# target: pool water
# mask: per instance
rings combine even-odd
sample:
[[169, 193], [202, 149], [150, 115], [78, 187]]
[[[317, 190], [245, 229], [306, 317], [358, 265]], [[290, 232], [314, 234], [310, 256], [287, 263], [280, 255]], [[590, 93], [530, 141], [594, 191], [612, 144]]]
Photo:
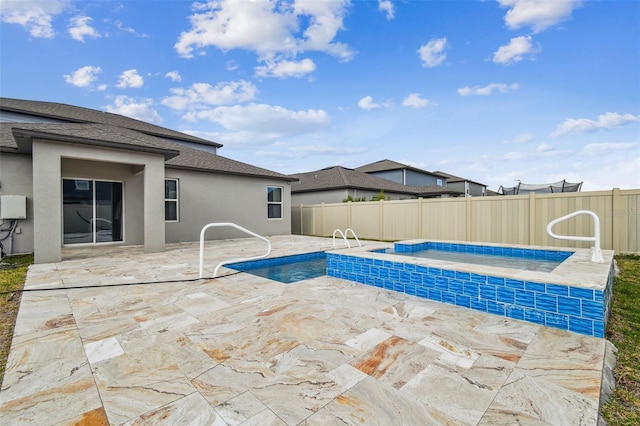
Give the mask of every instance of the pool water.
[[563, 262], [559, 260], [535, 259], [498, 255], [492, 255], [463, 252], [454, 252], [429, 249], [410, 252], [391, 252], [396, 255], [406, 256], [448, 261], [460, 263], [474, 264], [532, 271], [548, 272], [552, 271]]
[[301, 255], [288, 256], [276, 258], [245, 262], [227, 265], [228, 268], [237, 270], [272, 280], [288, 284], [327, 275], [326, 254], [323, 252], [318, 252]]

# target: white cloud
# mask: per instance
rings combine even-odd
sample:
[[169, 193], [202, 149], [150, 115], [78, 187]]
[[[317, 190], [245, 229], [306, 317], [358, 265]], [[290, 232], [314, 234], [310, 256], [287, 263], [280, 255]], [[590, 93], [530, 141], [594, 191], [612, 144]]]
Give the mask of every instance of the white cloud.
[[521, 144], [527, 143], [533, 141], [534, 139], [534, 135], [530, 133], [523, 133], [515, 136], [511, 141], [512, 143]]
[[119, 77], [117, 87], [122, 88], [139, 88], [143, 86], [144, 82], [143, 77], [138, 74], [136, 69], [125, 70]]
[[358, 155], [367, 151], [367, 147], [356, 147], [356, 148], [337, 146], [333, 146], [321, 144], [314, 145], [294, 146], [287, 148], [274, 151], [257, 151], [256, 155], [260, 157], [280, 159], [300, 159], [315, 156], [351, 155]]
[[538, 146], [536, 150], [538, 151], [536, 152], [548, 152], [553, 150], [554, 149], [552, 145], [544, 143], [543, 143], [539, 145]]
[[509, 44], [501, 47], [494, 53], [493, 60], [494, 63], [509, 64], [521, 61], [525, 55], [538, 53], [539, 49], [534, 49], [531, 40], [532, 40], [531, 36], [520, 36], [511, 39]]
[[418, 51], [423, 67], [429, 67], [427, 68], [435, 67], [439, 65], [446, 59], [446, 55], [444, 51], [447, 46], [447, 37], [443, 37], [438, 39], [433, 39], [426, 44], [421, 46]]
[[89, 66], [85, 66], [69, 74], [65, 74], [64, 78], [67, 83], [77, 87], [89, 89], [97, 88], [99, 90], [105, 90], [106, 86], [104, 85], [94, 86], [94, 84], [97, 80], [99, 75], [102, 71], [100, 67]]
[[189, 58], [194, 56], [194, 50], [201, 50], [212, 45], [222, 50], [245, 49], [256, 52], [261, 58], [278, 56], [293, 57], [297, 54], [306, 51], [321, 51], [348, 61], [354, 54], [347, 45], [334, 41], [338, 31], [343, 28], [343, 20], [349, 4], [349, 0], [327, 1], [273, 1], [220, 0], [213, 2], [194, 4], [194, 14], [190, 16], [190, 30], [181, 33], [174, 47], [181, 56]]
[[107, 112], [123, 115], [132, 118], [151, 123], [160, 123], [164, 120], [161, 117], [153, 107], [153, 102], [149, 99], [136, 100], [126, 96], [117, 96], [111, 105], [107, 105], [105, 108]]
[[420, 108], [425, 106], [429, 104], [431, 102], [427, 99], [421, 98], [420, 94], [418, 93], [411, 93], [404, 99], [402, 105], [408, 107]]
[[182, 78], [179, 72], [177, 71], [170, 71], [165, 74], [165, 77], [170, 79], [171, 81], [176, 82], [181, 82], [182, 80]]
[[75, 16], [70, 19], [69, 23], [68, 32], [72, 38], [78, 41], [84, 42], [86, 37], [95, 38], [99, 38], [100, 34], [93, 28], [89, 25], [93, 18], [86, 16]]
[[625, 114], [621, 114], [610, 112], [600, 115], [596, 121], [582, 118], [580, 119], [568, 119], [559, 125], [557, 127], [555, 131], [551, 133], [551, 137], [558, 137], [567, 134], [577, 134], [594, 132], [603, 129], [607, 130], [627, 124], [635, 122], [640, 122], [640, 115], [634, 115], [629, 113]]
[[519, 89], [519, 84], [515, 83], [510, 84], [498, 83], [492, 83], [484, 87], [475, 86], [472, 88], [468, 86], [458, 89], [457, 93], [462, 96], [477, 95], [491, 95], [494, 91], [498, 91], [502, 93], [506, 93], [511, 90]]
[[284, 60], [279, 62], [267, 61], [267, 64], [263, 66], [259, 66], [255, 68], [257, 75], [261, 77], [275, 77], [279, 78], [296, 77], [301, 77], [312, 72], [316, 69], [315, 63], [310, 59], [306, 58], [301, 61], [288, 61]]
[[379, 10], [385, 13], [386, 17], [387, 20], [391, 20], [394, 19], [394, 14], [395, 12], [393, 3], [389, 0], [378, 0], [378, 6]]
[[231, 106], [222, 106], [212, 109], [189, 113], [187, 118], [194, 119], [205, 119], [218, 124], [228, 130], [239, 132], [248, 132], [252, 134], [261, 134], [268, 135], [272, 138], [290, 136], [324, 128], [330, 124], [330, 117], [325, 111], [321, 110], [292, 111], [282, 107], [263, 104], [251, 104], [244, 106], [239, 105]]
[[175, 88], [170, 90], [173, 96], [167, 97], [162, 100], [162, 104], [178, 110], [193, 110], [205, 108], [212, 106], [226, 105], [241, 102], [247, 102], [255, 99], [257, 92], [257, 88], [250, 82], [241, 80], [232, 82], [222, 82], [214, 86], [207, 83], [196, 83], [188, 88]]
[[[611, 152], [619, 152], [628, 151], [640, 148], [640, 143], [636, 142], [634, 143], [595, 143], [589, 144], [584, 147], [584, 153], [588, 155], [598, 155], [605, 154]], [[640, 153], [636, 152], [637, 157]], [[638, 172], [639, 169], [635, 171]]]
[[364, 97], [358, 101], [358, 106], [362, 109], [366, 110], [370, 110], [378, 108], [379, 108], [383, 105], [374, 102], [372, 97], [371, 96], [367, 96], [365, 97]]
[[17, 1], [8, 1], [4, 0], [0, 5], [0, 20], [5, 23], [16, 24], [20, 25], [29, 32], [32, 37], [41, 38], [55, 38], [55, 31], [52, 24], [53, 19], [71, 6], [70, 0], [58, 0], [36, 1], [25, 0]]
[[573, 10], [583, 2], [579, 0], [497, 0], [502, 7], [509, 9], [504, 18], [505, 22], [510, 29], [518, 29], [524, 27], [531, 27], [536, 34], [554, 25], [570, 18]]

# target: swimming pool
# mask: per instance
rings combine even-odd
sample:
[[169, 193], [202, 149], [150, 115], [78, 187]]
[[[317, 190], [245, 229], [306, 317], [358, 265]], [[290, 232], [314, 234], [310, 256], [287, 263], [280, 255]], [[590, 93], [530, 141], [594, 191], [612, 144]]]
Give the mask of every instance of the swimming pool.
[[413, 244], [396, 244], [395, 248], [385, 252], [403, 256], [423, 258], [461, 263], [468, 263], [482, 265], [534, 271], [551, 272], [565, 260], [572, 255], [573, 251], [563, 251], [532, 249], [517, 249], [505, 247], [495, 247], [479, 245], [457, 244], [433, 242], [425, 242]]
[[590, 249], [541, 248], [528, 246], [506, 247], [494, 244], [480, 244], [415, 240], [394, 244], [394, 251], [409, 253], [424, 245], [434, 244], [443, 250], [454, 251], [508, 253], [512, 256], [525, 258], [564, 259], [553, 271], [525, 270], [497, 266], [460, 263], [448, 260], [432, 259], [386, 253], [386, 247], [375, 250], [371, 247], [336, 250], [327, 253], [327, 275], [463, 307], [596, 337], [604, 337], [610, 304], [614, 272], [612, 251], [606, 251], [605, 263], [592, 263]]
[[313, 252], [303, 254], [236, 263], [225, 265], [228, 268], [248, 273], [287, 284], [326, 275], [326, 269], [327, 265], [325, 252]]

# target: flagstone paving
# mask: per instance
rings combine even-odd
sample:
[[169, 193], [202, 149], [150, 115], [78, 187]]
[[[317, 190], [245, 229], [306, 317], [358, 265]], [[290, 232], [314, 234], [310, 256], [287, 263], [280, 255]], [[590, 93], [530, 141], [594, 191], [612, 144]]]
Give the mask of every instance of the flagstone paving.
[[[588, 425], [597, 424], [606, 341], [449, 305], [325, 276], [288, 285], [223, 268], [223, 278], [198, 280], [198, 243], [168, 245], [165, 253], [146, 254], [137, 246], [64, 250], [64, 261], [30, 267], [0, 397], [0, 424], [69, 425], [75, 424], [314, 425]], [[217, 261], [260, 254], [263, 246], [252, 239], [207, 242], [205, 276], [211, 276]], [[330, 239], [295, 236], [272, 237], [273, 257], [333, 248]]]

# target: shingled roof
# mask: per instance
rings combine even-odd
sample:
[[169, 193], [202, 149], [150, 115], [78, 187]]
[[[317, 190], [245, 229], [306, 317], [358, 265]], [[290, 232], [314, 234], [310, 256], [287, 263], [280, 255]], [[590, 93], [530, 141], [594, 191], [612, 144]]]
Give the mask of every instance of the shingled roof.
[[446, 177], [440, 172], [431, 172], [411, 166], [397, 162], [392, 160], [385, 159], [381, 160], [355, 168], [355, 170], [366, 173], [373, 173], [383, 171], [400, 170], [405, 169], [414, 171], [422, 173], [426, 173], [434, 175]]
[[[196, 149], [177, 142], [181, 141], [219, 147], [223, 145], [125, 117], [67, 105], [33, 101], [21, 101], [13, 99], [0, 98], [0, 110], [36, 115], [58, 120], [57, 122], [0, 122], [0, 151], [29, 152], [32, 138], [41, 138], [63, 142], [162, 154], [166, 161], [166, 167], [171, 168], [256, 177], [266, 177], [286, 181], [295, 181], [292, 177], [262, 168], [226, 158], [210, 152]], [[86, 121], [90, 118], [95, 118], [98, 122]]]
[[391, 192], [418, 197], [424, 196], [425, 197], [447, 194], [454, 195], [460, 195], [460, 192], [436, 185], [426, 186], [408, 186], [371, 175], [357, 170], [345, 168], [341, 166], [335, 166], [315, 171], [289, 175], [298, 179], [300, 181], [292, 185], [291, 190], [292, 194], [298, 193], [313, 192], [334, 189], [354, 189]]

